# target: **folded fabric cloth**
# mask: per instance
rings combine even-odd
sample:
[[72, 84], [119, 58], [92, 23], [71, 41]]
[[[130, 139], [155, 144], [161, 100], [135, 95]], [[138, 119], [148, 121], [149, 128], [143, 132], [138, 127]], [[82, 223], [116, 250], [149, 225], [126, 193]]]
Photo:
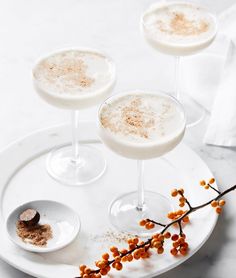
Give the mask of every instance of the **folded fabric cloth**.
[[224, 35], [218, 35], [213, 45], [208, 48], [204, 51], [199, 53], [199, 54], [182, 58], [182, 63], [181, 70], [183, 79], [182, 86], [182, 90], [188, 94], [196, 101], [200, 104], [209, 112], [211, 112], [218, 88], [223, 74], [224, 66], [230, 42], [230, 40]]
[[223, 75], [220, 82], [212, 109], [211, 116], [208, 128], [204, 139], [205, 143], [210, 144], [226, 146], [236, 146], [236, 49], [235, 42], [231, 41], [228, 49], [226, 61], [223, 72]]
[[211, 113], [209, 124], [204, 139], [205, 144], [210, 144], [224, 146], [236, 146], [236, 31], [236, 4], [222, 14], [219, 18], [219, 34], [212, 46], [202, 53], [194, 57], [186, 58], [183, 64], [183, 74], [188, 77], [185, 79], [184, 90], [188, 91], [193, 98]]
[[229, 40], [227, 53], [221, 80], [219, 85], [212, 109], [211, 117], [207, 131], [204, 139], [205, 143], [210, 144], [225, 146], [236, 146], [236, 77], [236, 36], [235, 32], [236, 28], [236, 5], [227, 10], [221, 15], [220, 20], [221, 31], [227, 36]]

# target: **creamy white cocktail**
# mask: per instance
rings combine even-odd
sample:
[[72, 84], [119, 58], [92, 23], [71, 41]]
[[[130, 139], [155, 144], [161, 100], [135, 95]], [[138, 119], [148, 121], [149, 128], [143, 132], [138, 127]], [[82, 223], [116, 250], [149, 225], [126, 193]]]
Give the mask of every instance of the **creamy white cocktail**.
[[185, 128], [184, 114], [182, 109], [174, 99], [164, 94], [153, 94], [138, 92], [133, 92], [125, 94], [117, 95], [105, 101], [99, 114], [100, 122], [99, 135], [107, 146], [117, 153], [128, 158], [137, 159], [148, 159], [157, 157], [162, 155], [174, 148], [181, 140], [183, 136]]
[[204, 8], [190, 3], [182, 2], [169, 2], [153, 6], [142, 16], [142, 24], [144, 36], [153, 47], [160, 51], [170, 55], [183, 56], [193, 54], [205, 48], [211, 44], [215, 37], [217, 32], [217, 22], [215, 16]]
[[157, 193], [149, 192], [144, 192], [143, 181], [143, 160], [159, 157], [165, 154], [175, 148], [184, 136], [185, 128], [185, 117], [183, 109], [177, 100], [167, 94], [158, 91], [154, 93], [136, 91], [113, 96], [106, 100], [102, 105], [99, 111], [98, 133], [103, 143], [116, 153], [122, 156], [133, 159], [138, 160], [138, 192], [132, 192], [124, 195], [116, 199], [112, 204], [110, 210], [110, 219], [114, 226], [121, 230], [129, 233], [142, 235], [146, 234], [138, 224], [139, 220], [143, 218], [150, 218], [157, 213], [159, 219], [165, 219], [166, 213], [171, 210], [170, 202], [163, 196]]
[[206, 111], [189, 95], [185, 94], [181, 94], [180, 83], [180, 57], [194, 54], [208, 47], [215, 39], [218, 29], [216, 16], [205, 8], [196, 4], [185, 2], [177, 2], [169, 1], [153, 5], [142, 15], [141, 22], [142, 33], [147, 42], [156, 50], [165, 54], [175, 56], [175, 74], [174, 95], [183, 105], [185, 110], [187, 121], [187, 126], [193, 126], [200, 122]]
[[105, 169], [105, 161], [99, 151], [88, 146], [78, 144], [78, 110], [85, 109], [102, 102], [111, 92], [115, 82], [115, 67], [113, 61], [105, 55], [97, 51], [86, 49], [69, 49], [56, 52], [43, 58], [38, 61], [33, 70], [33, 81], [37, 92], [45, 101], [52, 105], [60, 108], [72, 110], [72, 146], [62, 147], [54, 150], [49, 156], [47, 162], [47, 169], [50, 175], [57, 180], [65, 184], [74, 185], [79, 185], [89, 183], [101, 176]]
[[34, 82], [37, 91], [41, 97], [49, 103], [55, 106], [66, 109], [84, 109], [97, 104], [106, 98], [114, 85], [115, 77], [114, 65], [110, 58], [100, 53], [89, 50], [66, 50], [55, 53], [40, 60], [33, 70]]

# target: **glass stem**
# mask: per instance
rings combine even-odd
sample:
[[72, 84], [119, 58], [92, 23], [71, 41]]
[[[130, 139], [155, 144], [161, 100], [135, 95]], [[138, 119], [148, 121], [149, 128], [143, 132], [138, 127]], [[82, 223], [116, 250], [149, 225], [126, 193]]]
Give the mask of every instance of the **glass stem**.
[[175, 81], [174, 95], [179, 101], [181, 97], [180, 94], [180, 74], [181, 58], [180, 56], [176, 56], [175, 59], [175, 79], [174, 83]]
[[138, 199], [137, 210], [139, 211], [143, 211], [144, 205], [144, 172], [143, 161], [141, 160], [137, 160], [138, 179]]
[[72, 161], [76, 163], [78, 163], [80, 162], [79, 153], [79, 146], [78, 133], [79, 121], [78, 114], [79, 116], [79, 111], [77, 110], [73, 110], [71, 115], [72, 129]]

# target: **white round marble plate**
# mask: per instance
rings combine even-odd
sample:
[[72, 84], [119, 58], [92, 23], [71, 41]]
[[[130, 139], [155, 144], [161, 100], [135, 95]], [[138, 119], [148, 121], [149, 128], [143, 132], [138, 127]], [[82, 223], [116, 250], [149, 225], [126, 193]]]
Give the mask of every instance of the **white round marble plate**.
[[[81, 124], [80, 140], [84, 143], [91, 144], [102, 150], [107, 161], [107, 170], [103, 177], [92, 184], [76, 188], [62, 185], [50, 178], [45, 170], [45, 161], [48, 150], [57, 145], [62, 145], [70, 142], [70, 130], [68, 126], [59, 126], [35, 132], [10, 145], [0, 153], [0, 253], [1, 258], [13, 266], [31, 275], [41, 278], [72, 278], [79, 275], [78, 265], [82, 264], [94, 265], [94, 261], [100, 258], [101, 254], [107, 250], [111, 245], [126, 246], [125, 239], [126, 235], [116, 232], [110, 225], [107, 212], [110, 203], [116, 196], [136, 189], [136, 162], [115, 155], [100, 143], [96, 135], [96, 128], [93, 123], [85, 122]], [[37, 254], [25, 251], [18, 247], [9, 240], [4, 227], [5, 219], [13, 209], [22, 204], [39, 199], [52, 200], [65, 203], [77, 212], [81, 219], [81, 230], [76, 240], [68, 246], [58, 251], [46, 254]], [[204, 190], [198, 185], [199, 180], [212, 178], [212, 174], [204, 162], [189, 148], [181, 143], [177, 148], [162, 159], [156, 159], [145, 162], [145, 177], [146, 189], [159, 192], [168, 197], [172, 188], [180, 186], [185, 188], [186, 195], [194, 206], [199, 204], [214, 196], [214, 192]], [[153, 254], [150, 259], [143, 261], [136, 261], [125, 265], [121, 272], [111, 271], [112, 278], [141, 278], [154, 277], [175, 267], [194, 254], [207, 240], [216, 224], [217, 217], [211, 208], [205, 208], [191, 216], [191, 224], [187, 225], [185, 229], [190, 247], [190, 252], [188, 256], [179, 258], [172, 257], [168, 252], [162, 255]]]

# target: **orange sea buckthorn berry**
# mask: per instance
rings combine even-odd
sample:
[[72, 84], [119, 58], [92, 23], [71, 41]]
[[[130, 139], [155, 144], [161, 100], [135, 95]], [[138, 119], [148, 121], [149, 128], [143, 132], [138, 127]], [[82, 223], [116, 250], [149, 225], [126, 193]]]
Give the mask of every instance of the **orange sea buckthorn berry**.
[[169, 232], [165, 232], [164, 235], [165, 239], [169, 239], [171, 237], [171, 233]]
[[164, 248], [163, 247], [159, 247], [157, 250], [158, 255], [159, 254], [163, 254], [164, 250]]
[[187, 242], [184, 242], [182, 245], [183, 248], [188, 249], [188, 245], [189, 246]]
[[214, 177], [213, 179], [212, 177], [209, 181], [210, 184], [213, 184], [215, 181]]
[[145, 259], [149, 257], [149, 254], [146, 252], [142, 254], [141, 257], [143, 259]]
[[185, 206], [185, 202], [183, 202], [179, 203], [180, 208], [181, 207], [184, 207]]
[[184, 237], [182, 238], [186, 239], [186, 235], [183, 233], [182, 232], [181, 237]]
[[151, 247], [155, 246], [154, 245], [158, 240], [159, 239], [153, 238], [151, 241]]
[[179, 245], [180, 244], [183, 244], [185, 241], [186, 240], [182, 237], [181, 236], [178, 240]]
[[185, 223], [188, 223], [190, 221], [188, 216], [185, 217], [181, 220]]
[[185, 197], [180, 197], [179, 200], [179, 202], [185, 202], [186, 201]]
[[208, 190], [210, 186], [209, 185], [205, 185], [204, 187], [207, 191]]
[[178, 190], [177, 189], [173, 189], [171, 192], [171, 196], [174, 197], [176, 197], [178, 194]]
[[146, 252], [145, 248], [140, 248], [139, 250], [140, 254], [145, 253]]
[[91, 269], [87, 267], [84, 269], [84, 273], [87, 274], [89, 274], [91, 271]]
[[114, 258], [115, 262], [120, 262], [121, 261], [121, 257], [119, 256], [117, 256]]
[[172, 245], [174, 248], [178, 248], [179, 246], [179, 242], [178, 241], [174, 241], [172, 244]]
[[181, 255], [185, 256], [187, 253], [187, 249], [181, 247], [179, 251], [180, 251]]
[[153, 245], [154, 248], [160, 248], [162, 245], [163, 244], [159, 241], [155, 241], [155, 243]]
[[89, 278], [89, 275], [87, 274], [85, 274], [81, 277], [85, 278]]
[[120, 271], [121, 269], [122, 271], [123, 265], [120, 263], [116, 263], [116, 267], [115, 265], [116, 270]]
[[175, 248], [174, 248], [170, 250], [171, 254], [174, 256], [176, 256], [178, 254], [178, 250]]
[[102, 269], [106, 267], [106, 263], [103, 261], [99, 261], [101, 262], [98, 262], [97, 266], [98, 268]]
[[149, 230], [153, 229], [155, 227], [154, 223], [150, 222], [148, 222], [145, 226], [146, 229]]
[[95, 261], [95, 264], [98, 268], [98, 266], [100, 262], [101, 261]]
[[226, 203], [226, 201], [224, 200], [220, 200], [219, 202], [219, 206], [223, 207]]
[[144, 218], [143, 221], [142, 219], [139, 223], [140, 226], [145, 226], [147, 222]]
[[217, 208], [216, 206], [216, 211], [219, 215], [222, 211], [222, 207], [218, 206]]
[[150, 229], [152, 229], [156, 226], [155, 225], [154, 223], [150, 223], [149, 226]]
[[133, 238], [133, 243], [137, 245], [139, 241], [140, 240], [136, 237], [137, 238]]
[[86, 265], [80, 265], [79, 270], [80, 268], [80, 271], [84, 272], [84, 271], [86, 267]]
[[164, 241], [164, 235], [160, 234], [158, 237], [159, 242], [160, 241]]
[[201, 180], [200, 183], [201, 186], [205, 186], [206, 184], [205, 180]]
[[137, 260], [140, 259], [140, 254], [138, 250], [136, 250], [133, 255], [133, 258]]
[[176, 212], [178, 214], [176, 215], [180, 215], [184, 214], [184, 211], [181, 209]]
[[181, 188], [177, 191], [180, 192], [182, 194], [184, 194], [184, 190], [185, 189]]
[[158, 239], [159, 235], [159, 233], [152, 235], [153, 240], [154, 239]]
[[111, 248], [110, 246], [110, 251], [113, 253], [118, 252], [118, 248], [114, 246], [112, 246]]
[[100, 274], [103, 276], [107, 275], [108, 272], [105, 268], [100, 270]]
[[172, 238], [171, 236], [172, 241], [177, 241], [179, 239], [179, 235], [178, 234], [174, 234], [173, 236], [172, 234]]
[[119, 256], [120, 255], [119, 251], [112, 253], [112, 255], [114, 258]]
[[108, 260], [109, 258], [109, 254], [108, 253], [104, 253], [102, 256], [102, 257], [104, 260]]
[[167, 217], [170, 219], [174, 219], [175, 218], [175, 214], [173, 212], [169, 212], [171, 213], [168, 213]]
[[100, 273], [96, 273], [98, 274], [95, 274], [95, 278], [101, 278], [101, 274]]
[[121, 249], [121, 251], [119, 251], [123, 254], [125, 254], [129, 251], [126, 249]]
[[213, 207], [217, 207], [218, 205], [218, 201], [214, 200], [211, 202], [211, 206]]
[[122, 257], [121, 262], [127, 262], [128, 258], [129, 257], [126, 256]]
[[109, 264], [106, 268], [106, 269], [108, 272], [112, 269], [111, 268]]
[[127, 256], [127, 259], [130, 263], [133, 259], [133, 256], [134, 255], [130, 254]]
[[133, 244], [129, 244], [129, 250], [131, 250], [135, 249], [136, 245], [132, 243]]

